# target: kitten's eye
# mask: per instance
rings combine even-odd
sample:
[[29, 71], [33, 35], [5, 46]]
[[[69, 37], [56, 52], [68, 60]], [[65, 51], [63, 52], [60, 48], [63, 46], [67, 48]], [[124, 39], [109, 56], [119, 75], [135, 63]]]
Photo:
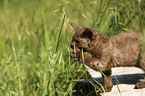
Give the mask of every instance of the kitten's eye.
[[82, 42], [86, 44], [87, 44], [87, 41], [82, 39]]

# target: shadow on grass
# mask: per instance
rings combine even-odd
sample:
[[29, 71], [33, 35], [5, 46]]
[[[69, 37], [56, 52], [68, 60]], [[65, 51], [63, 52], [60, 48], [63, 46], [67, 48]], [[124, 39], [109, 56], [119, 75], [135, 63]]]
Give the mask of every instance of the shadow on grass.
[[[103, 84], [102, 77], [97, 77], [99, 78], [95, 78], [95, 80], [91, 79], [87, 79], [83, 80], [85, 79], [79, 80], [74, 81], [76, 82], [76, 84], [74, 88], [74, 92], [73, 96], [99, 96], [99, 94], [96, 95], [96, 93], [94, 87], [90, 82], [91, 82], [96, 85], [96, 86], [100, 88], [100, 85], [96, 83], [96, 81], [102, 84]], [[141, 73], [139, 74], [132, 74], [118, 75], [113, 75], [112, 78], [113, 85], [114, 85], [118, 84], [116, 83], [117, 81], [118, 80], [120, 84], [137, 84], [135, 83], [139, 82], [140, 79], [143, 79], [144, 75], [145, 74]], [[117, 80], [115, 78], [116, 76]], [[96, 90], [98, 90], [97, 88]]]

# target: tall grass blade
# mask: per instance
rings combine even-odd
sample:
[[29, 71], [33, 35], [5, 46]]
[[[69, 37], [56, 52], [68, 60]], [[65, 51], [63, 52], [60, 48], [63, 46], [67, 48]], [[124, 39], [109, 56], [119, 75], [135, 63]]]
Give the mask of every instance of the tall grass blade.
[[58, 49], [61, 39], [60, 41], [61, 36], [64, 23], [66, 15], [67, 14], [64, 14], [62, 22], [60, 31], [58, 36], [56, 48], [55, 53], [59, 50]]

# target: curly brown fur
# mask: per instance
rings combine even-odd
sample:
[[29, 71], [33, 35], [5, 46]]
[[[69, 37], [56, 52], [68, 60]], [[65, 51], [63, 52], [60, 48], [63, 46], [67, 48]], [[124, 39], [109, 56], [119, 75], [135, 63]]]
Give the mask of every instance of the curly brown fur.
[[[119, 34], [112, 37], [109, 37], [102, 35], [95, 30], [96, 29], [84, 27], [76, 25], [77, 24], [72, 24], [72, 26], [76, 31], [72, 38], [72, 41], [71, 46], [73, 50], [72, 56], [74, 61], [75, 60], [81, 62], [87, 65], [93, 69], [97, 71], [103, 72], [102, 77], [103, 77], [104, 85], [106, 91], [111, 91], [112, 87], [113, 87], [111, 77], [111, 69], [112, 67], [127, 66], [135, 66], [140, 68], [145, 71], [145, 66], [141, 61], [141, 32], [124, 32]], [[136, 88], [145, 88], [145, 83], [137, 83], [136, 86]], [[84, 52], [88, 52], [92, 55], [90, 56]]]

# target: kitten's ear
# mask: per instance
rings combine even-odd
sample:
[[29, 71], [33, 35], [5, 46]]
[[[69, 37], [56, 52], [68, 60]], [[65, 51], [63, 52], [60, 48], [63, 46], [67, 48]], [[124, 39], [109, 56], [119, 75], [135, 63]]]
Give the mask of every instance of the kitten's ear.
[[82, 33], [81, 37], [85, 38], [94, 39], [95, 35], [94, 37], [95, 33], [97, 33], [94, 29], [90, 28], [86, 28], [84, 32]]
[[71, 23], [71, 26], [76, 30], [78, 30], [84, 27], [80, 26], [79, 26], [73, 23]]

